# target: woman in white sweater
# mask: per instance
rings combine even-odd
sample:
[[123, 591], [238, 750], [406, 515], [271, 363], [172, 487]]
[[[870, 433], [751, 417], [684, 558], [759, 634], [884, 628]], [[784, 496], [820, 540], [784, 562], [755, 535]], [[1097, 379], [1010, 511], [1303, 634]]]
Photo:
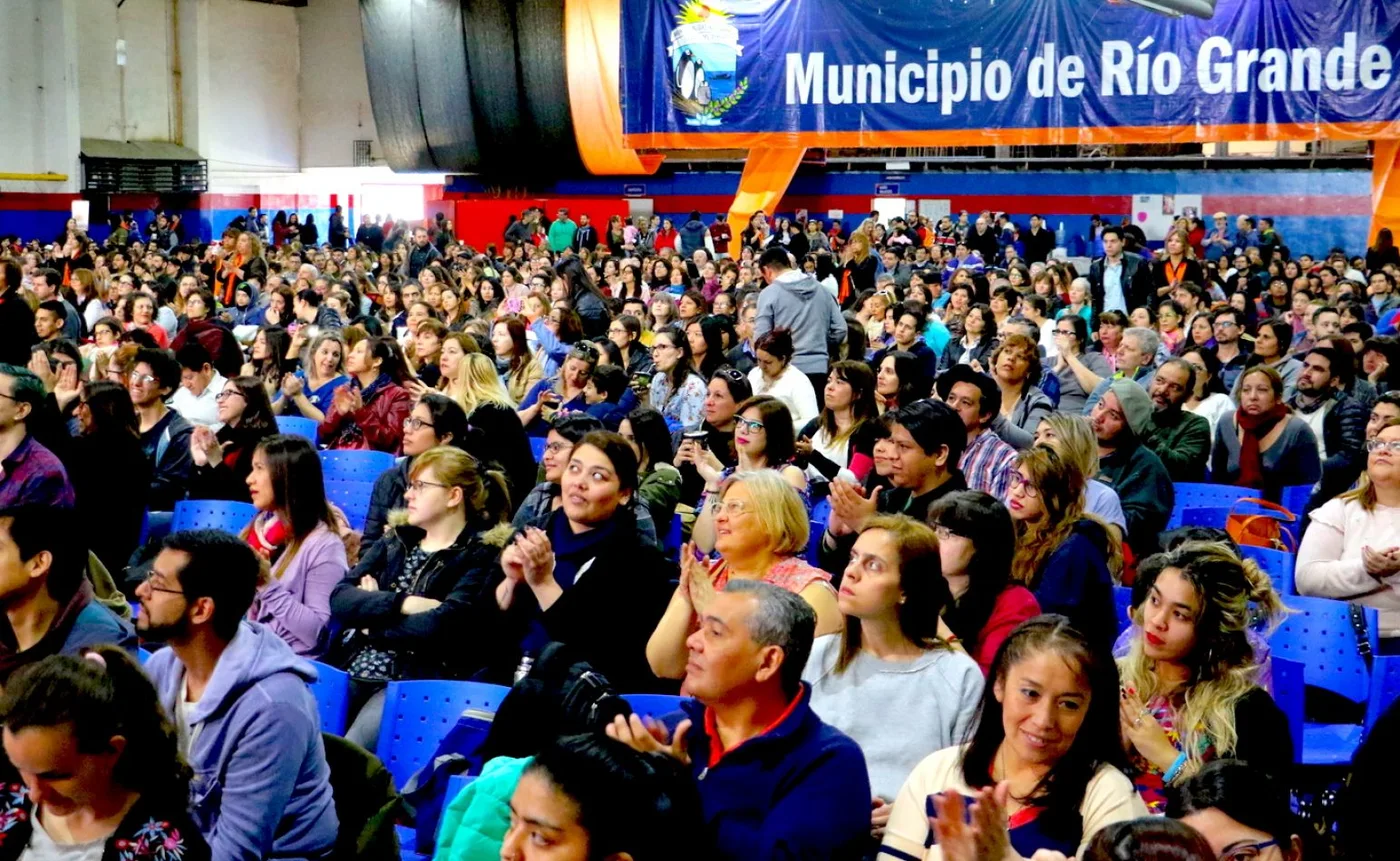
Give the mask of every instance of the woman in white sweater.
[[844, 632], [817, 638], [802, 677], [811, 684], [811, 708], [821, 719], [854, 739], [863, 749], [873, 790], [872, 833], [882, 837], [894, 797], [913, 768], [931, 752], [962, 743], [970, 732], [984, 685], [981, 671], [939, 619], [950, 599], [946, 581], [940, 576], [938, 539], [930, 526], [901, 514], [874, 517], [856, 541], [838, 594], [838, 605], [845, 618]]
[[748, 379], [755, 395], [769, 395], [783, 402], [792, 415], [795, 432], [800, 430], [820, 412], [814, 388], [809, 378], [792, 364], [794, 349], [791, 333], [785, 328], [770, 330], [754, 342], [757, 365], [750, 371]]
[[1299, 548], [1296, 575], [1298, 593], [1344, 600], [1379, 608], [1382, 654], [1400, 651], [1400, 569], [1400, 418], [1386, 421], [1374, 438], [1368, 442], [1368, 466], [1356, 489], [1331, 500], [1312, 513], [1310, 525]]

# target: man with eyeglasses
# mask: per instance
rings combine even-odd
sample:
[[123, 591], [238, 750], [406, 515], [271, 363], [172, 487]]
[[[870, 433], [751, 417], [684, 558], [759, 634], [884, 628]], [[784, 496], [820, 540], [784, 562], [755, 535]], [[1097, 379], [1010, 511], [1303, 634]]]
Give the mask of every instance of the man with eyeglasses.
[[193, 462], [189, 446], [194, 426], [179, 413], [167, 407], [165, 401], [180, 384], [181, 366], [168, 351], [144, 347], [137, 352], [127, 388], [137, 413], [141, 443], [151, 469], [151, 483], [148, 509], [157, 512], [172, 512], [174, 502], [185, 497]]
[[1355, 374], [1350, 356], [1333, 347], [1321, 346], [1312, 349], [1304, 356], [1302, 370], [1298, 373], [1296, 393], [1288, 405], [1309, 425], [1317, 441], [1322, 462], [1322, 478], [1308, 506], [1311, 510], [1350, 488], [1359, 476], [1366, 463], [1365, 443], [1368, 412], [1366, 406], [1346, 392]]
[[1127, 379], [1113, 380], [1090, 412], [1090, 422], [1098, 442], [1100, 465], [1097, 479], [1117, 492], [1127, 526], [1126, 541], [1138, 560], [1157, 552], [1159, 535], [1166, 525], [1174, 504], [1174, 488], [1171, 478], [1159, 457], [1142, 442], [1151, 428], [1153, 402], [1140, 385]]
[[1227, 391], [1232, 390], [1236, 381], [1247, 365], [1251, 354], [1243, 348], [1241, 337], [1243, 330], [1240, 320], [1240, 311], [1227, 307], [1216, 312], [1211, 319], [1216, 347], [1216, 354], [1221, 364], [1220, 378]]
[[47, 392], [42, 381], [29, 369], [0, 363], [0, 507], [30, 504], [44, 506], [70, 508], [74, 505], [74, 495], [66, 470], [56, 455], [31, 435], [29, 424], [39, 420], [46, 407]]
[[309, 662], [297, 656], [276, 633], [246, 620], [261, 577], [261, 562], [247, 543], [230, 534], [210, 529], [169, 534], [153, 561], [148, 578], [135, 590], [140, 606], [137, 628], [144, 640], [167, 643], [144, 666], [174, 726], [182, 755], [196, 774], [190, 786], [191, 811], [215, 858], [325, 858], [335, 845], [338, 825], [316, 703], [306, 684], [317, 677]]
[[1153, 406], [1149, 429], [1143, 441], [1161, 460], [1174, 482], [1203, 482], [1212, 444], [1210, 423], [1205, 417], [1182, 409], [1186, 399], [1195, 388], [1196, 368], [1181, 358], [1173, 358], [1159, 368], [1148, 390]]
[[86, 577], [87, 549], [66, 518], [56, 517], [46, 503], [0, 505], [0, 609], [0, 685], [5, 685], [16, 670], [56, 654], [78, 656], [84, 649], [99, 645], [115, 645], [136, 656], [137, 640], [133, 627], [98, 601]]

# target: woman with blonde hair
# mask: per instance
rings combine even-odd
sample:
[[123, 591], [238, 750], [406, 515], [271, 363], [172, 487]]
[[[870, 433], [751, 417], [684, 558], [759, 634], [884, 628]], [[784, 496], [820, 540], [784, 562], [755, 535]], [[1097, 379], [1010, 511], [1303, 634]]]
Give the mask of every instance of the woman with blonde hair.
[[1165, 789], [1195, 774], [1205, 762], [1224, 757], [1271, 764], [1286, 772], [1292, 761], [1292, 749], [1286, 717], [1256, 681], [1260, 667], [1246, 633], [1258, 616], [1269, 622], [1278, 622], [1287, 611], [1269, 579], [1252, 560], [1241, 560], [1224, 543], [1188, 542], [1170, 552], [1153, 555], [1140, 564], [1134, 590], [1145, 597], [1132, 613], [1141, 630], [1126, 656], [1118, 661], [1121, 684], [1120, 721], [1136, 787], [1151, 811], [1160, 813], [1165, 805]]
[[1031, 590], [1044, 613], [1064, 614], [1089, 638], [1108, 649], [1116, 632], [1114, 621], [1116, 614], [1112, 586], [1122, 566], [1122, 543], [1116, 531], [1084, 509], [1085, 475], [1075, 464], [1049, 447], [1034, 447], [1019, 454], [1006, 501], [1016, 528], [1017, 546], [1012, 562], [1012, 580]]
[[871, 253], [870, 239], [865, 231], [860, 230], [852, 234], [846, 246], [841, 252], [842, 271], [838, 293], [838, 299], [844, 307], [848, 297], [858, 295], [864, 290], [875, 290], [876, 259]]
[[1151, 272], [1153, 286], [1159, 299], [1169, 298], [1172, 291], [1185, 282], [1204, 286], [1204, 272], [1199, 262], [1193, 259], [1193, 252], [1188, 232], [1178, 227], [1170, 230], [1166, 237], [1164, 247], [1164, 256], [1159, 260], [1153, 262]]
[[462, 368], [462, 360], [465, 356], [482, 352], [475, 338], [463, 332], [447, 332], [442, 340], [439, 350], [438, 364], [440, 377], [437, 388], [442, 391], [450, 391]]
[[508, 479], [512, 500], [520, 501], [535, 483], [536, 465], [525, 430], [516, 412], [516, 406], [496, 372], [494, 363], [482, 353], [469, 353], [460, 359], [456, 377], [446, 393], [464, 409], [470, 427], [480, 434], [480, 439], [469, 440], [467, 448], [474, 451], [478, 443], [483, 444], [483, 453], [500, 464]]
[[695, 544], [688, 543], [681, 548], [681, 579], [662, 618], [647, 643], [646, 657], [655, 675], [662, 678], [683, 678], [687, 659], [686, 639], [695, 631], [711, 599], [731, 579], [761, 580], [799, 595], [813, 607], [817, 617], [815, 636], [839, 632], [844, 624], [829, 574], [808, 564], [803, 558], [808, 544], [810, 525], [807, 510], [796, 490], [776, 471], [767, 469], [738, 472], [726, 479], [709, 504], [714, 523], [716, 561], [699, 561]]

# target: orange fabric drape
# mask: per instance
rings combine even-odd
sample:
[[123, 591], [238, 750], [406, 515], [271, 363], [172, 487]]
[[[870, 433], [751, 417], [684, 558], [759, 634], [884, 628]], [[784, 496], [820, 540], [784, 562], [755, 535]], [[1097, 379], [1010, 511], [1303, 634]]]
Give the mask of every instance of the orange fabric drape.
[[729, 210], [728, 221], [734, 227], [736, 235], [745, 227], [753, 214], [761, 210], [771, 215], [775, 210], [792, 179], [805, 154], [805, 147], [792, 148], [770, 148], [751, 151], [746, 162], [735, 199]]
[[1372, 204], [1373, 214], [1370, 232], [1372, 245], [1380, 228], [1389, 227], [1395, 232], [1400, 232], [1400, 139], [1374, 140], [1372, 191]]
[[620, 0], [566, 0], [564, 7], [565, 51], [570, 105], [578, 148], [585, 167], [594, 175], [649, 175], [655, 173], [665, 156], [657, 154], [642, 154], [624, 145], [620, 93]]

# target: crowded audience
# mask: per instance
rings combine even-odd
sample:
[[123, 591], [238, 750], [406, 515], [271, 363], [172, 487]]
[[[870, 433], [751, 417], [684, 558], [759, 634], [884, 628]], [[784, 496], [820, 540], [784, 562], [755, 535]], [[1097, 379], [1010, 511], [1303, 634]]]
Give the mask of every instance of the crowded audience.
[[[569, 713], [589, 691], [673, 697], [669, 715], [594, 698], [585, 713], [495, 727], [467, 773], [490, 777], [450, 806], [437, 858], [468, 830], [484, 857], [573, 858], [839, 859], [1142, 858], [1169, 844], [1182, 858], [1301, 859], [1311, 841], [1278, 794], [1300, 775], [1288, 716], [1271, 694], [1268, 637], [1289, 615], [1289, 594], [1254, 562], [1252, 543], [1168, 539], [1200, 486], [1291, 505], [1297, 593], [1378, 609], [1377, 656], [1400, 654], [1400, 350], [1395, 333], [1400, 258], [1388, 233], [1366, 255], [1285, 245], [1268, 219], [1217, 213], [1213, 233], [1191, 212], [1157, 236], [1096, 219], [1090, 260], [1068, 257], [1041, 215], [1022, 227], [1002, 213], [848, 219], [603, 217], [529, 207], [482, 250], [457, 240], [445, 216], [416, 223], [367, 217], [352, 239], [339, 212], [323, 246], [310, 214], [240, 215], [211, 245], [125, 215], [104, 245], [71, 228], [53, 248], [5, 237], [0, 273], [0, 601], [0, 716], [9, 781], [0, 858], [107, 858], [134, 841], [160, 842], [173, 858], [330, 858], [363, 823], [345, 821], [335, 749], [310, 686], [333, 668], [348, 675], [343, 739], [374, 755], [396, 681], [474, 681], [526, 692], [557, 685], [552, 707]], [[565, 678], [535, 670], [559, 649], [570, 656]], [[538, 735], [504, 755], [498, 734]], [[327, 456], [371, 470], [348, 478]]]

